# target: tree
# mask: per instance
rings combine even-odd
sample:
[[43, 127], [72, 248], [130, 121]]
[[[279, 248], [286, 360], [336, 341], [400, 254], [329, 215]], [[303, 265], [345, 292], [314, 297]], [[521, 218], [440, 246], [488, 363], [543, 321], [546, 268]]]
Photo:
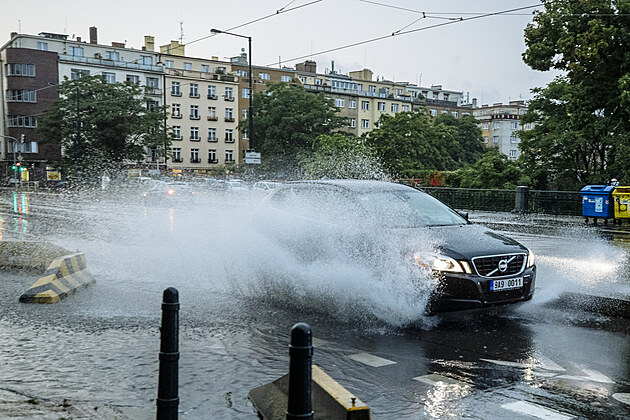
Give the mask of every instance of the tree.
[[[299, 153], [307, 153], [312, 150], [313, 143], [317, 137], [323, 134], [329, 134], [346, 123], [346, 118], [335, 115], [338, 110], [331, 99], [326, 98], [322, 93], [316, 94], [309, 93], [302, 86], [290, 86], [283, 83], [269, 84], [265, 91], [255, 94], [253, 98], [253, 106], [254, 134], [255, 148], [262, 153], [263, 162], [281, 167], [297, 167]], [[247, 120], [242, 120], [238, 128], [247, 133], [248, 125]]]
[[304, 178], [317, 179], [325, 177], [332, 179], [387, 179], [385, 172], [373, 151], [365, 143], [363, 139], [344, 133], [337, 133], [330, 135], [320, 135], [314, 143], [314, 153], [303, 155], [299, 162], [304, 170]]
[[587, 183], [602, 183], [613, 177], [630, 182], [630, 170], [625, 163], [630, 156], [630, 54], [630, 20], [626, 17], [630, 10], [630, 2], [626, 0], [543, 0], [544, 12], [536, 12], [533, 22], [525, 30], [526, 50], [522, 56], [526, 64], [538, 71], [559, 70], [564, 72], [546, 87], [533, 90], [535, 97], [523, 119], [523, 123], [538, 123], [534, 130], [521, 132], [524, 165], [538, 178], [538, 187], [577, 188]]
[[397, 177], [406, 177], [420, 170], [436, 170], [440, 171], [457, 169], [469, 162], [473, 162], [480, 157], [484, 149], [482, 141], [481, 132], [471, 120], [467, 118], [460, 122], [453, 117], [444, 117], [432, 119], [423, 111], [404, 112], [393, 115], [383, 114], [379, 120], [379, 126], [365, 135], [366, 144], [376, 151], [377, 155], [389, 173]]
[[147, 96], [143, 87], [129, 82], [109, 84], [102, 76], [87, 76], [74, 80], [66, 80], [59, 85], [59, 98], [44, 114], [38, 121], [38, 128], [47, 142], [53, 142], [61, 145], [63, 151], [62, 164], [65, 173], [71, 177], [75, 176], [85, 180], [97, 178], [104, 169], [118, 168], [126, 161], [138, 161], [143, 159], [147, 148], [153, 149], [159, 156], [165, 156], [171, 140], [166, 129], [164, 108], [159, 106]]
[[527, 185], [530, 180], [523, 176], [523, 172], [518, 166], [516, 162], [512, 162], [495, 147], [489, 149], [485, 155], [473, 165], [461, 170], [461, 181], [460, 186], [463, 188], [493, 188], [514, 189], [516, 185]]

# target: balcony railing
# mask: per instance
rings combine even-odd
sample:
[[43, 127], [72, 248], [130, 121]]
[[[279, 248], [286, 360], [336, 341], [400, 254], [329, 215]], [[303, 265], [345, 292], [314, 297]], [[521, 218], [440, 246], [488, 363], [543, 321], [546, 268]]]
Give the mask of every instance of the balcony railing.
[[147, 86], [146, 88], [145, 86], [145, 90], [148, 95], [161, 96], [162, 94], [162, 89], [155, 87], [151, 87]]
[[71, 61], [81, 63], [100, 65], [110, 67], [118, 67], [130, 69], [136, 69], [153, 71], [159, 73], [161, 73], [163, 70], [162, 66], [143, 64], [113, 60], [98, 58], [82, 57], [62, 54], [58, 57], [63, 61]]

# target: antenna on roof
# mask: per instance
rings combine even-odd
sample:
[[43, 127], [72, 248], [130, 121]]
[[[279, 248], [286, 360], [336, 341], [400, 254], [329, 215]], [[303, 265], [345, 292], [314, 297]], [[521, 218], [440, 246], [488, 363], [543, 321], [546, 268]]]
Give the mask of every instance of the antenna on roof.
[[179, 21], [180, 25], [180, 44], [183, 44], [184, 34], [183, 25], [183, 21]]

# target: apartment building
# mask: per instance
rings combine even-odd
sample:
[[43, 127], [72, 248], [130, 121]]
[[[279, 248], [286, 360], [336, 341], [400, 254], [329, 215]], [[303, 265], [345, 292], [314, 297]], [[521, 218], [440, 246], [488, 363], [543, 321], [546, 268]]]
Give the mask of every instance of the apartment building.
[[[163, 104], [163, 76], [162, 66], [158, 65], [158, 53], [153, 51], [153, 37], [145, 36], [145, 45], [138, 49], [126, 47], [125, 43], [113, 42], [109, 45], [97, 44], [97, 28], [91, 26], [89, 42], [79, 37], [69, 39], [68, 35], [42, 32], [37, 35], [11, 33], [11, 40], [0, 48], [0, 58], [2, 62], [2, 83], [3, 107], [2, 111], [4, 122], [0, 128], [1, 135], [25, 134], [25, 142], [18, 145], [24, 164], [29, 170], [22, 178], [45, 180], [47, 172], [60, 161], [62, 151], [56, 146], [41, 144], [42, 140], [36, 130], [38, 116], [58, 98], [56, 86], [66, 79], [74, 79], [87, 75], [102, 75], [108, 82], [131, 81], [147, 87], [153, 105]], [[12, 150], [14, 143], [10, 138], [1, 137], [0, 165], [6, 174], [7, 167], [13, 163]], [[159, 161], [154, 151], [147, 150], [146, 164], [165, 164]]]
[[516, 101], [511, 101], [507, 104], [497, 103], [490, 105], [485, 104], [478, 108], [474, 108], [473, 114], [479, 123], [484, 141], [488, 147], [497, 147], [501, 153], [505, 154], [510, 160], [517, 160], [521, 153], [518, 147], [520, 140], [518, 136], [519, 131], [533, 128], [532, 124], [521, 125], [521, 117], [527, 110], [527, 106], [524, 100], [518, 100]]
[[412, 84], [406, 84], [406, 90], [411, 95], [415, 107], [425, 108], [429, 114], [434, 117], [443, 114], [447, 113], [456, 118], [460, 118], [465, 115], [472, 115], [472, 105], [467, 99], [462, 91], [447, 90], [443, 89], [442, 85], [432, 85], [429, 87], [423, 87]]
[[184, 46], [173, 40], [170, 44], [160, 47], [160, 61], [164, 67], [165, 84], [168, 90], [165, 100], [168, 110], [167, 125], [171, 127], [174, 137], [168, 169], [175, 176], [199, 174], [203, 175], [219, 165], [239, 162], [240, 134], [238, 130], [239, 110], [239, 81], [230, 62], [219, 61], [215, 56], [210, 59], [188, 57], [184, 55]]
[[[286, 83], [290, 85], [301, 85], [300, 81], [296, 78], [296, 70], [288, 67], [276, 68], [262, 66], [252, 65], [252, 87], [254, 94], [265, 90], [267, 85], [271, 83]], [[246, 52], [231, 58], [231, 67], [238, 77], [238, 92], [239, 100], [238, 119], [243, 120], [248, 120], [249, 98], [249, 67], [248, 58]], [[250, 149], [249, 139], [246, 133], [241, 133], [240, 156], [240, 162], [244, 156], [244, 151]]]

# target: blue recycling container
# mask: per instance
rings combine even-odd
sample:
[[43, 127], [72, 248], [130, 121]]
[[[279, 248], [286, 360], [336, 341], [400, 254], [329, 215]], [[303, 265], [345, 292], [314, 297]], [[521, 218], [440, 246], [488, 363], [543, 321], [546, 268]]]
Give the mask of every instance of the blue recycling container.
[[614, 186], [600, 185], [588, 185], [581, 189], [583, 217], [604, 218], [602, 219], [614, 218], [614, 207], [612, 197], [612, 193], [615, 188]]

